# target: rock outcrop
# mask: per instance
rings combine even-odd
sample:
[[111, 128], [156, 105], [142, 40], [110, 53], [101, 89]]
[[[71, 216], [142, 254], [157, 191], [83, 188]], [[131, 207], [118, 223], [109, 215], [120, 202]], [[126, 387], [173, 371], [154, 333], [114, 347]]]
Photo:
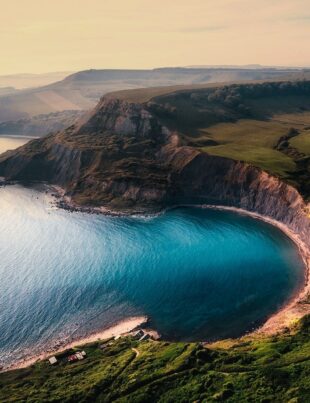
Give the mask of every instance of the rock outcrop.
[[284, 224], [294, 232], [309, 246], [310, 236], [310, 206], [306, 204], [296, 189], [273, 176], [259, 169], [248, 164], [227, 159], [208, 155], [204, 153], [199, 153], [177, 172], [171, 173], [171, 186], [169, 190], [169, 202], [173, 204], [180, 204], [185, 203], [218, 205], [236, 207], [268, 217]]
[[128, 211], [139, 210], [153, 211], [167, 206], [190, 203], [233, 206], [264, 215], [285, 224], [293, 231], [298, 233], [304, 242], [309, 243], [310, 231], [309, 208], [296, 189], [263, 171], [248, 164], [230, 159], [213, 156], [188, 146], [182, 146], [177, 133], [170, 129], [143, 104], [132, 103], [115, 99], [103, 98], [93, 112], [76, 124], [61, 132], [31, 142], [13, 152], [6, 153], [0, 157], [0, 174], [9, 180], [28, 181], [43, 181], [62, 186], [65, 190], [67, 198], [77, 205], [99, 206], [103, 205], [109, 208]]

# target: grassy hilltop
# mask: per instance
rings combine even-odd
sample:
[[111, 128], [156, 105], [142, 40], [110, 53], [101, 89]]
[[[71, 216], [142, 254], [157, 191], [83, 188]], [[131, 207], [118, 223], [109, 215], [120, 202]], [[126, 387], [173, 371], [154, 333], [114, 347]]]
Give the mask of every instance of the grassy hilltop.
[[250, 339], [246, 337], [242, 339], [216, 343], [207, 347], [197, 343], [175, 343], [148, 341], [139, 342], [129, 337], [119, 339], [102, 349], [100, 341], [83, 347], [88, 356], [85, 360], [70, 364], [64, 359], [72, 350], [59, 355], [59, 364], [51, 367], [47, 361], [38, 363], [28, 368], [0, 374], [0, 402], [9, 402], [151, 402], [216, 402], [220, 401], [233, 402], [291, 402], [310, 402], [310, 317], [304, 317], [292, 334], [288, 333], [277, 337]]
[[93, 107], [102, 95], [109, 92], [124, 89], [184, 84], [237, 81], [244, 80], [268, 80], [286, 76], [303, 77], [308, 72], [300, 69], [270, 68], [223, 68], [163, 68], [148, 70], [125, 70], [119, 69], [89, 70], [81, 71], [68, 75], [64, 72], [53, 73], [38, 75], [27, 74], [4, 76], [0, 76], [0, 87], [7, 87], [0, 90], [0, 122], [28, 119], [38, 115], [69, 110], [85, 110]]
[[[177, 88], [161, 88], [127, 92], [128, 99], [140, 99], [147, 104], [152, 112], [158, 116], [168, 127], [178, 131], [183, 143], [216, 156], [231, 158], [249, 163], [277, 176], [296, 187], [307, 200], [310, 195], [310, 81], [303, 81], [241, 83], [243, 84], [196, 86]], [[126, 100], [126, 92], [114, 94]]]

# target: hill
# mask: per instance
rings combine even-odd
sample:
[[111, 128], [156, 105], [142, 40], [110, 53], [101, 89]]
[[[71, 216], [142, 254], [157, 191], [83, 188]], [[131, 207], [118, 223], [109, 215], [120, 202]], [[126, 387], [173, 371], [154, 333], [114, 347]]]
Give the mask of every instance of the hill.
[[[0, 401], [5, 402], [123, 402], [216, 402], [220, 401], [231, 402], [292, 402], [307, 403], [310, 399], [310, 366], [309, 317], [305, 317], [292, 333], [266, 338], [243, 338], [204, 346], [198, 343], [176, 343], [160, 342], [151, 340], [139, 342], [131, 337], [102, 341], [61, 353], [57, 356], [58, 365], [52, 366], [46, 361], [37, 363], [27, 368], [0, 374]], [[82, 348], [87, 354], [84, 360], [68, 364], [66, 357]]]
[[[0, 160], [0, 173], [11, 179], [44, 180], [63, 185], [78, 204], [111, 205], [133, 205], [164, 204], [171, 200], [177, 183], [172, 184], [173, 172], [180, 173], [194, 157], [207, 154], [219, 158], [226, 158], [250, 164], [280, 178], [297, 189], [307, 199], [310, 194], [309, 182], [310, 156], [307, 151], [309, 145], [310, 107], [310, 81], [278, 82], [224, 85], [191, 86], [177, 90], [173, 87], [128, 91], [109, 94], [100, 101], [96, 108], [77, 123], [62, 132], [40, 140], [33, 141], [12, 154], [3, 156]], [[147, 194], [153, 194], [148, 201], [138, 197], [136, 191], [128, 191], [128, 185], [136, 189], [145, 188]], [[134, 103], [127, 99], [136, 99], [136, 92], [146, 102]]]
[[43, 136], [48, 134], [54, 132], [62, 130], [71, 125], [75, 123], [75, 121], [83, 115], [83, 111], [77, 111], [75, 110], [71, 111], [67, 110], [69, 111], [56, 112], [48, 114], [38, 115], [31, 118], [20, 119], [18, 120], [8, 121], [0, 123], [0, 134], [9, 135], [20, 135]]
[[58, 82], [36, 88], [25, 89], [15, 94], [8, 94], [0, 97], [0, 122], [32, 117], [36, 115], [67, 110], [86, 110], [94, 107], [102, 95], [109, 92], [126, 89], [160, 86], [168, 86], [183, 85], [246, 80], [270, 80], [288, 75], [302, 75], [302, 70], [264, 68], [260, 69], [232, 68], [164, 68], [151, 70], [91, 70], [75, 73]]
[[[310, 170], [309, 151], [310, 137], [310, 104], [309, 81], [304, 81], [253, 83], [216, 86], [211, 85], [204, 88], [193, 87], [171, 92], [167, 92], [152, 98], [150, 104], [151, 110], [161, 118], [166, 125], [178, 131], [183, 143], [217, 156], [226, 157], [250, 163], [263, 169], [294, 185], [307, 199], [310, 194], [309, 180]], [[137, 95], [131, 91], [127, 96]]]
[[47, 85], [63, 79], [70, 74], [74, 72], [67, 71], [65, 72], [54, 72], [38, 74], [31, 74], [27, 73], [21, 74], [16, 74], [0, 75], [0, 87], [13, 87], [19, 90]]
[[0, 87], [0, 96], [2, 96], [12, 94], [18, 92], [18, 90], [17, 90], [13, 87]]

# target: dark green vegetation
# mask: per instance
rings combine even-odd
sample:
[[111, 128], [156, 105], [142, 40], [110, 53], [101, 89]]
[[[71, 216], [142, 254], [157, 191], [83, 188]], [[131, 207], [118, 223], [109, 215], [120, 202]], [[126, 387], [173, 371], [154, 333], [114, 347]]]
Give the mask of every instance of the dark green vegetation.
[[118, 402], [214, 402], [218, 401], [237, 402], [310, 402], [310, 317], [306, 316], [302, 319], [294, 333], [258, 339], [245, 338], [229, 342], [224, 342], [204, 347], [196, 343], [173, 343], [149, 341], [138, 342], [129, 337], [120, 339], [102, 349], [99, 342], [84, 346], [87, 356], [85, 360], [75, 363], [67, 363], [64, 358], [70, 351], [58, 355], [60, 362], [55, 366], [50, 366], [47, 361], [40, 362], [28, 368], [0, 374], [0, 402]]
[[310, 192], [310, 81], [295, 81], [293, 82], [270, 82], [255, 84], [238, 84], [200, 89], [188, 89], [166, 94], [153, 98], [149, 104], [150, 109], [169, 127], [177, 130], [184, 143], [213, 155], [225, 157], [250, 163], [292, 184], [308, 199]]
[[[293, 70], [266, 68], [249, 69], [245, 68], [163, 68], [151, 70], [90, 70], [74, 73], [63, 79], [66, 73], [58, 73], [42, 75], [24, 75], [8, 77], [0, 77], [0, 87], [17, 86], [17, 88], [32, 87], [23, 90], [15, 91], [0, 90], [0, 122], [28, 118], [38, 115], [67, 110], [85, 110], [94, 107], [102, 95], [109, 92], [126, 89], [160, 86], [173, 86], [183, 84], [187, 85], [217, 82], [233, 82], [243, 80], [268, 80], [286, 76], [301, 77], [306, 73], [299, 69]], [[53, 83], [48, 85], [45, 83]]]

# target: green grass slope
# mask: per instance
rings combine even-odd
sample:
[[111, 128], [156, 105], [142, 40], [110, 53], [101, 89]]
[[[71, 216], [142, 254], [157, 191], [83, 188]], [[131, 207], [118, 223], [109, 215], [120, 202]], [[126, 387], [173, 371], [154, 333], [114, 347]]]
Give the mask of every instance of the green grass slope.
[[74, 363], [68, 363], [65, 358], [71, 351], [67, 351], [58, 356], [60, 362], [55, 366], [50, 366], [47, 361], [40, 362], [28, 368], [0, 374], [0, 402], [142, 402], [216, 402], [220, 401], [233, 402], [310, 402], [310, 317], [304, 317], [294, 334], [286, 334], [269, 338], [254, 338], [246, 337], [237, 341], [219, 342], [207, 347], [197, 343], [174, 343], [150, 341], [139, 342], [129, 337], [119, 339], [102, 349], [100, 341], [82, 347], [88, 354], [85, 360]]
[[148, 104], [149, 108], [170, 128], [177, 131], [185, 144], [214, 155], [247, 162], [281, 178], [296, 187], [307, 200], [310, 196], [310, 85], [310, 81], [279, 82], [250, 83], [197, 87], [175, 90], [153, 97]]
[[[236, 160], [244, 161], [259, 167], [289, 182], [301, 190], [307, 198], [309, 194], [308, 186], [310, 174], [309, 168], [310, 152], [310, 112], [297, 112], [287, 114], [277, 114], [265, 120], [259, 120], [241, 119], [234, 123], [217, 124], [206, 129], [201, 129], [201, 137], [205, 142], [212, 141], [212, 145], [205, 146], [200, 149], [214, 155], [232, 158]], [[292, 131], [294, 131], [294, 136], [286, 139]]]
[[310, 127], [305, 130], [299, 135], [291, 140], [290, 143], [292, 146], [296, 148], [299, 152], [304, 153], [308, 155], [310, 155]]
[[212, 140], [214, 145], [202, 147], [202, 149], [211, 154], [241, 160], [248, 162], [283, 178], [293, 177], [297, 168], [294, 156], [290, 155], [276, 148], [279, 141], [283, 136], [287, 135], [291, 128], [295, 127], [298, 131], [295, 137], [291, 139], [289, 143], [299, 151], [304, 153], [310, 156], [310, 131], [304, 130], [304, 126], [310, 123], [310, 113], [296, 113], [294, 114], [284, 114], [285, 120], [281, 120], [282, 115], [277, 115], [267, 120], [258, 120], [242, 119], [234, 123], [224, 123], [215, 125], [206, 129], [202, 129], [200, 138], [206, 142]]

